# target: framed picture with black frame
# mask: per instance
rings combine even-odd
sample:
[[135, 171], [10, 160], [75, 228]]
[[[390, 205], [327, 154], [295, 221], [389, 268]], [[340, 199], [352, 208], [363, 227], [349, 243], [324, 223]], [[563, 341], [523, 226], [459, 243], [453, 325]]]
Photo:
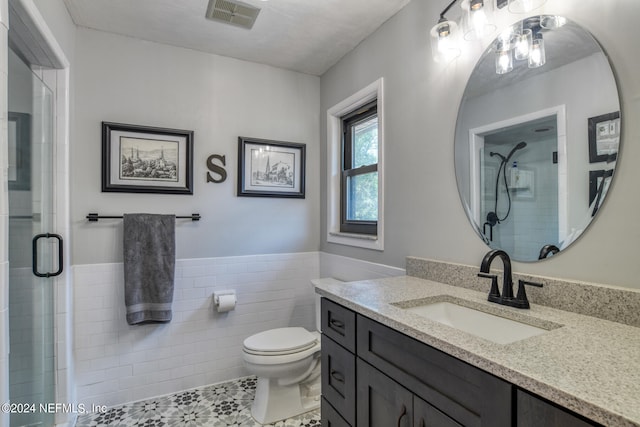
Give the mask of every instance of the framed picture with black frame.
[[610, 113], [590, 118], [588, 118], [589, 163], [608, 162], [612, 162], [616, 160], [619, 147], [620, 133], [620, 111]]
[[107, 122], [102, 122], [102, 192], [181, 194], [193, 195], [193, 131]]
[[31, 117], [29, 113], [8, 112], [8, 189], [14, 191], [31, 191]]
[[595, 170], [589, 171], [589, 206], [593, 206], [591, 217], [595, 216], [605, 197], [608, 191], [614, 171], [614, 169], [607, 170]]
[[306, 144], [242, 137], [238, 137], [238, 173], [237, 196], [296, 198], [305, 198], [305, 172]]

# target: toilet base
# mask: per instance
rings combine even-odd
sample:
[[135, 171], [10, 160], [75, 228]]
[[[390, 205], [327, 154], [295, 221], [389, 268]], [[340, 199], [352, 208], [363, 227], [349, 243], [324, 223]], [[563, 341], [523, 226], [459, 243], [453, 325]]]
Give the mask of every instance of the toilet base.
[[320, 407], [320, 399], [321, 381], [318, 368], [317, 375], [312, 374], [310, 379], [301, 383], [290, 385], [280, 385], [278, 379], [270, 378], [258, 377], [255, 397], [251, 407], [251, 414], [256, 421], [261, 424], [269, 424], [299, 415], [316, 409]]

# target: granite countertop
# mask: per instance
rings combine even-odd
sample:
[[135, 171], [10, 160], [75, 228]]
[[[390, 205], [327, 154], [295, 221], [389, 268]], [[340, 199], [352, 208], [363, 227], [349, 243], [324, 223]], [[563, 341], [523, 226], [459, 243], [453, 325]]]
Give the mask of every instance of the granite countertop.
[[[357, 312], [442, 351], [597, 422], [609, 426], [640, 426], [640, 328], [533, 304], [528, 311], [487, 302], [485, 293], [408, 276], [390, 278], [335, 284], [321, 283], [315, 286], [317, 293]], [[409, 306], [407, 301], [434, 298], [464, 300], [466, 305], [547, 329], [556, 327], [542, 334], [508, 344], [498, 344], [458, 330], [405, 310], [394, 304]]]

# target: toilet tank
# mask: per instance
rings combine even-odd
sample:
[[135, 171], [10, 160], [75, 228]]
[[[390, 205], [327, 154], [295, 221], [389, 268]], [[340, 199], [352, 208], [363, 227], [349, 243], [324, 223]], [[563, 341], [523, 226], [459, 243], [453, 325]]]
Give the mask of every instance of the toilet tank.
[[[315, 319], [316, 326], [316, 330], [321, 333], [321, 310], [320, 306], [321, 296], [316, 293], [315, 296], [315, 313], [316, 321]], [[311, 283], [314, 288], [319, 285], [324, 284], [335, 284], [344, 283], [343, 281], [330, 277], [328, 278], [311, 279]]]

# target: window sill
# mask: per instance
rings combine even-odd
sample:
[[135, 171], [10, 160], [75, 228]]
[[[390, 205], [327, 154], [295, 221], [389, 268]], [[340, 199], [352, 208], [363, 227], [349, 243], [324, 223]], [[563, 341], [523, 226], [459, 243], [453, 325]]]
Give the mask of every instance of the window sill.
[[382, 240], [376, 235], [368, 235], [352, 233], [336, 232], [328, 232], [327, 239], [328, 242], [338, 244], [358, 247], [382, 251], [383, 249]]

